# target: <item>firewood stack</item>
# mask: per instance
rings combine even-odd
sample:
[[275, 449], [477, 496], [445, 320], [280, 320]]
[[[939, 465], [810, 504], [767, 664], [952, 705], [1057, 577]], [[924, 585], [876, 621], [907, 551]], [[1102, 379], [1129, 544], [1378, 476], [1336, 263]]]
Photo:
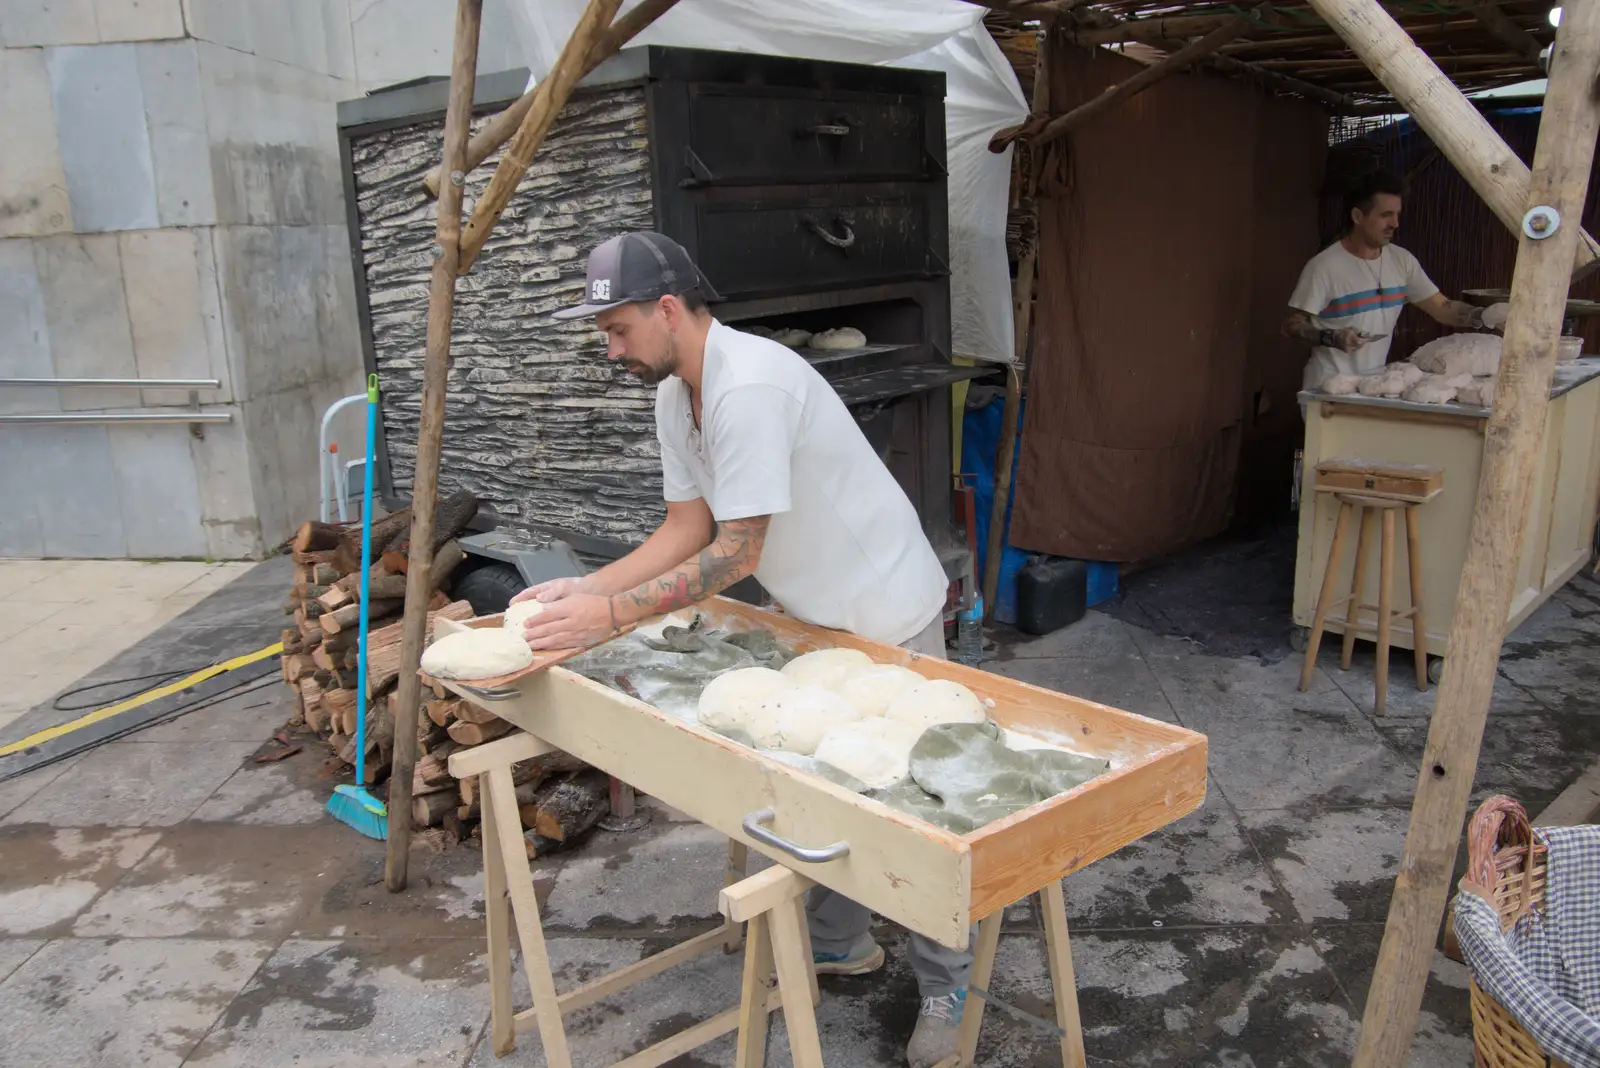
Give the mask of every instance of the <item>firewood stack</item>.
[[[354, 767], [358, 707], [361, 525], [306, 522], [291, 542], [296, 577], [284, 609], [294, 624], [283, 631], [282, 672], [305, 726], [326, 739], [338, 759]], [[366, 775], [370, 786], [389, 774], [400, 662], [411, 512], [407, 509], [374, 521], [372, 535], [373, 566], [368, 581], [369, 636]], [[512, 730], [509, 723], [435, 685], [418, 716], [419, 752], [413, 783], [413, 819], [418, 827], [445, 826], [460, 838], [476, 832], [479, 809], [475, 777], [457, 782], [448, 771], [448, 757], [453, 751], [491, 741]], [[568, 846], [609, 812], [609, 778], [565, 754], [555, 753], [517, 765], [516, 784], [530, 858]], [[468, 601], [451, 601], [442, 588], [465, 556], [455, 540], [476, 512], [478, 502], [464, 490], [440, 501], [437, 511], [438, 536], [429, 580], [428, 642], [438, 618], [464, 622], [475, 614]]]

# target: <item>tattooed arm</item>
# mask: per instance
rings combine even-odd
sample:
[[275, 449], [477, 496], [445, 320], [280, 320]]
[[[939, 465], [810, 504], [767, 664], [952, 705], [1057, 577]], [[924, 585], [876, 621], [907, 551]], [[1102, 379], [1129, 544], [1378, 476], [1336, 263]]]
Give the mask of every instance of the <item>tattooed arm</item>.
[[1350, 353], [1364, 344], [1357, 332], [1350, 329], [1330, 330], [1319, 327], [1308, 312], [1291, 307], [1282, 326], [1282, 331], [1285, 336], [1300, 340], [1309, 345], [1337, 348]]
[[1417, 304], [1418, 308], [1443, 325], [1466, 329], [1484, 329], [1484, 309], [1462, 302], [1448, 299], [1442, 293], [1436, 292], [1433, 296]]
[[528, 621], [524, 634], [533, 649], [571, 648], [595, 643], [633, 622], [683, 608], [710, 597], [755, 572], [760, 559], [770, 519], [769, 515], [721, 522], [711, 543], [677, 567], [621, 593], [610, 595], [578, 593], [548, 603], [544, 612]]

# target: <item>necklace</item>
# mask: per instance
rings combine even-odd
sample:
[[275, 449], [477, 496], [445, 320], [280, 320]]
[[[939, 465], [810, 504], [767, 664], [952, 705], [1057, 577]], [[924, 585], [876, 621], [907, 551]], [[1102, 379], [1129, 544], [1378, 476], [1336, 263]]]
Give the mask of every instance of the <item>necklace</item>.
[[1376, 267], [1372, 261], [1364, 261], [1367, 265], [1368, 269], [1373, 275], [1376, 283], [1379, 296], [1383, 295], [1382, 267], [1383, 265], [1383, 253], [1380, 249], [1380, 253], [1376, 260]]

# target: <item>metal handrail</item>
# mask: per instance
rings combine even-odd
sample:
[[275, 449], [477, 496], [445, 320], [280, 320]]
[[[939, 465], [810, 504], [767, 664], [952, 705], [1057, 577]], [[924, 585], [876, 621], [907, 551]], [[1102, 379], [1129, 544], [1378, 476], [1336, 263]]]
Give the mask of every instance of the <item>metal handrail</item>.
[[163, 423], [172, 424], [227, 423], [232, 421], [231, 411], [209, 412], [191, 411], [186, 409], [169, 412], [131, 413], [58, 413], [11, 415], [0, 415], [0, 423], [56, 424], [65, 423], [91, 424], [100, 423]]
[[16, 387], [127, 388], [164, 388], [219, 389], [221, 382], [217, 379], [149, 379], [133, 378], [0, 378], [0, 387]]

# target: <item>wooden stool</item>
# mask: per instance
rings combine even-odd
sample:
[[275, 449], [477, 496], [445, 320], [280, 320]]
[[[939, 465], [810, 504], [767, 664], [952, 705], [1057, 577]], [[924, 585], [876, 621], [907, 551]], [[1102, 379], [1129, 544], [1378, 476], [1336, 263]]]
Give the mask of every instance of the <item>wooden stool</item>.
[[[1330, 610], [1344, 604], [1341, 669], [1350, 669], [1361, 611], [1372, 610], [1376, 615], [1375, 714], [1385, 714], [1391, 625], [1410, 619], [1417, 684], [1422, 692], [1428, 688], [1428, 642], [1423, 605], [1422, 568], [1418, 508], [1442, 491], [1443, 470], [1433, 466], [1388, 464], [1363, 460], [1332, 459], [1318, 465], [1315, 492], [1332, 494], [1340, 504], [1333, 541], [1319, 594], [1299, 685], [1301, 692], [1309, 688]], [[1412, 608], [1400, 613], [1391, 608], [1397, 511], [1404, 511]], [[1367, 518], [1372, 511], [1381, 514], [1378, 604], [1361, 601], [1369, 546]], [[1334, 599], [1333, 593], [1352, 512], [1356, 518], [1358, 536], [1349, 596]]]

